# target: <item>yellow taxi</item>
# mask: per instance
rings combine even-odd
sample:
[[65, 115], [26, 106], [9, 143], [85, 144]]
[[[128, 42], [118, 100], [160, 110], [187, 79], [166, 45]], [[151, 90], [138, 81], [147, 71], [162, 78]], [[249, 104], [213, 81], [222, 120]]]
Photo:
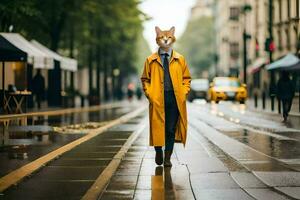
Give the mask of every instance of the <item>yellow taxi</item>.
[[238, 102], [243, 103], [246, 101], [247, 97], [247, 91], [246, 84], [241, 84], [241, 83], [238, 78], [232, 77], [215, 77], [211, 83], [210, 82], [210, 87], [208, 93], [208, 98], [210, 101], [214, 101], [217, 103], [220, 101], [225, 100], [240, 101]]

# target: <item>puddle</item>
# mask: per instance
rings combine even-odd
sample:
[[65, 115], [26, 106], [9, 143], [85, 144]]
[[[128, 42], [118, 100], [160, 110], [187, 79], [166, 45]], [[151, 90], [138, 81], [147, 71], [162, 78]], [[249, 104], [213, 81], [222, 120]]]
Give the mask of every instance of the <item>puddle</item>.
[[9, 128], [5, 130], [3, 125], [0, 125], [0, 176], [3, 176], [8, 173], [44, 155], [81, 137], [87, 132], [98, 128], [106, 124], [107, 122], [117, 118], [131, 111], [138, 106], [133, 104], [129, 106], [109, 108], [91, 112], [82, 112], [55, 116], [35, 117], [31, 117], [27, 119], [27, 124], [20, 127], [17, 121], [11, 121]]
[[0, 146], [0, 176], [2, 176], [13, 170], [18, 168], [46, 154], [56, 149], [77, 139], [83, 136], [82, 134], [70, 134], [72, 135], [64, 134], [58, 134], [53, 132], [48, 134], [40, 135], [34, 135], [34, 133], [30, 135], [22, 135], [22, 137], [19, 135], [15, 135], [6, 139], [4, 145]]
[[292, 140], [284, 140], [275, 138], [271, 136], [265, 135], [244, 129], [243, 130], [235, 132], [223, 132], [223, 135], [224, 134], [259, 151], [267, 155], [280, 159], [289, 159], [300, 158], [300, 143], [296, 141]]
[[39, 117], [34, 119], [30, 119], [37, 125], [46, 125], [59, 127], [60, 126], [64, 126], [72, 124], [80, 124], [90, 122], [100, 122], [115, 119], [128, 112], [129, 111], [125, 108], [117, 107], [116, 108], [112, 108], [100, 110], [99, 111], [87, 112], [75, 113], [62, 115], [54, 116]]

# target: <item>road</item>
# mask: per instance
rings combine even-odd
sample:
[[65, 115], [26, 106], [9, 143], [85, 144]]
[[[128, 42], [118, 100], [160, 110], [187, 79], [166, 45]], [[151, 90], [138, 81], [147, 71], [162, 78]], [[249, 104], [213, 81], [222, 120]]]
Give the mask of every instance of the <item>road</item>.
[[[196, 101], [188, 104], [188, 139], [185, 147], [179, 144], [175, 144], [172, 169], [156, 166], [154, 162], [155, 151], [148, 144], [148, 122], [147, 103], [129, 104], [123, 104], [126, 111], [112, 119], [101, 118], [98, 122], [107, 121], [106, 128], [102, 130], [101, 127], [82, 136], [62, 144], [57, 149], [62, 151], [55, 156], [50, 156], [49, 150], [43, 155], [49, 157], [49, 161], [41, 165], [38, 169], [20, 179], [20, 183], [8, 185], [1, 193], [0, 199], [121, 199], [206, 199], [211, 200], [220, 199], [224, 200], [257, 199], [300, 199], [300, 117], [292, 117], [288, 123], [282, 123], [281, 116], [251, 110], [246, 105], [227, 102], [216, 104], [205, 103], [204, 101]], [[63, 150], [68, 143], [74, 145], [68, 150]], [[63, 124], [72, 123], [67, 116]], [[0, 181], [0, 189], [3, 182], [4, 174]], [[30, 159], [26, 164], [38, 161]], [[8, 171], [6, 176], [12, 175]], [[132, 105], [129, 110], [127, 105]]]

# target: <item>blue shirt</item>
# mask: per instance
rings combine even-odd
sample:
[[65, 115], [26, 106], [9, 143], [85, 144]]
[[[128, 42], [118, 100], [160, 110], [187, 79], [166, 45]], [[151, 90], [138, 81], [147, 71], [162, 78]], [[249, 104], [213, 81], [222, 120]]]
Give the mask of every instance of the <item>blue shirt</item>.
[[160, 47], [158, 52], [162, 63], [163, 63], [165, 56], [166, 55], [162, 55], [166, 53], [168, 54], [168, 61], [170, 62], [171, 57], [172, 53], [172, 48], [169, 48], [169, 51], [165, 52], [167, 51], [165, 51], [161, 48]]
[[[173, 87], [170, 75], [169, 69], [164, 69], [164, 91], [173, 91]], [[163, 54], [168, 54], [167, 58], [169, 63], [171, 58], [172, 53], [172, 49], [170, 48], [167, 52], [160, 48], [159, 51], [160, 58], [163, 64], [164, 62], [164, 60], [166, 55]], [[164, 68], [166, 67], [164, 66], [163, 66]]]

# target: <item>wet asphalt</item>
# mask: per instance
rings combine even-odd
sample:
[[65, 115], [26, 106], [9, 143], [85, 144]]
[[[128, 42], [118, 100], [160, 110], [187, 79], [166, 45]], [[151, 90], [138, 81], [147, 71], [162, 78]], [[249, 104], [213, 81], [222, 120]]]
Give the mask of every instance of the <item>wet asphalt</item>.
[[[124, 103], [117, 107], [101, 109], [102, 110], [91, 112], [85, 112], [62, 115], [41, 117], [35, 117], [34, 126], [30, 125], [30, 128], [24, 127], [20, 127], [12, 125], [4, 134], [3, 127], [0, 130], [1, 139], [3, 143], [0, 147], [0, 176], [3, 176], [12, 171], [44, 155], [85, 135], [85, 133], [67, 134], [56, 133], [51, 127], [55, 126], [59, 127], [72, 124], [77, 124], [89, 122], [107, 122], [117, 118], [131, 111], [139, 105], [137, 104]], [[4, 135], [4, 142], [2, 139]], [[29, 124], [31, 119], [29, 119]]]
[[[259, 112], [248, 109], [246, 105], [242, 105], [229, 102], [222, 102], [218, 104], [211, 104], [195, 102], [188, 104], [188, 117], [189, 121], [188, 134], [188, 139], [185, 149], [181, 144], [176, 144], [172, 160], [173, 168], [165, 168], [158, 166], [154, 163], [155, 152], [152, 147], [148, 147], [148, 126], [131, 147], [107, 186], [99, 198], [104, 200], [117, 199], [195, 199], [222, 200], [259, 199], [263, 200], [276, 199], [300, 199], [300, 152], [299, 139], [300, 131], [299, 118], [291, 117], [287, 123], [282, 123], [281, 116]], [[119, 125], [66, 153], [58, 159], [52, 162], [41, 170], [16, 186], [4, 192], [0, 198], [9, 199], [60, 199], [80, 199], [111, 160], [137, 126], [148, 113], [146, 113], [124, 125]], [[88, 122], [89, 118], [74, 117], [71, 121], [67, 116], [61, 124], [75, 123], [79, 118], [83, 121]], [[40, 188], [33, 193], [34, 188]], [[59, 120], [52, 123], [56, 125]]]
[[[206, 112], [215, 117], [210, 120], [200, 118], [207, 121], [206, 123], [220, 130], [224, 134], [262, 153], [274, 158], [281, 160], [293, 160], [300, 159], [300, 121], [298, 124], [299, 117], [294, 116], [291, 120], [290, 118], [287, 123], [282, 123], [281, 116], [267, 115], [259, 112], [255, 112], [247, 110], [247, 106], [230, 102], [226, 102], [219, 104], [205, 104], [199, 108], [200, 112]], [[227, 121], [222, 124], [222, 120]], [[227, 128], [223, 125], [227, 123]]]

